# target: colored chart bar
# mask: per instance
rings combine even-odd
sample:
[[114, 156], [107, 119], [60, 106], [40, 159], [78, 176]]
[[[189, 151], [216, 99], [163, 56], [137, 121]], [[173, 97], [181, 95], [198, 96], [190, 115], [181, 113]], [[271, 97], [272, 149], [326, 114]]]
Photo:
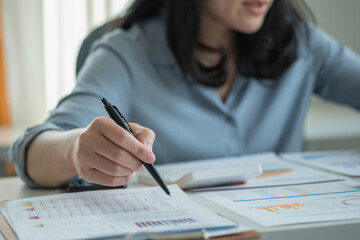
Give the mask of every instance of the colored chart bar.
[[140, 228], [154, 227], [165, 226], [169, 225], [176, 226], [187, 224], [191, 224], [197, 222], [192, 218], [182, 218], [184, 219], [179, 219], [161, 220], [149, 221], [139, 222], [135, 222], [135, 225]]
[[290, 209], [297, 210], [301, 207], [304, 207], [304, 205], [299, 203], [296, 203], [292, 204], [288, 204], [278, 205], [270, 206], [254, 207], [250, 207], [250, 209], [255, 209], [264, 210], [270, 212], [277, 213], [277, 214], [281, 213], [279, 211], [284, 209], [288, 210]]
[[360, 198], [353, 198], [351, 199], [347, 199], [340, 202], [344, 204], [346, 205], [355, 206], [360, 206]]
[[257, 179], [262, 178], [276, 176], [292, 172], [295, 170], [293, 169], [284, 169], [282, 170], [266, 171], [265, 171], [260, 175], [256, 177]]

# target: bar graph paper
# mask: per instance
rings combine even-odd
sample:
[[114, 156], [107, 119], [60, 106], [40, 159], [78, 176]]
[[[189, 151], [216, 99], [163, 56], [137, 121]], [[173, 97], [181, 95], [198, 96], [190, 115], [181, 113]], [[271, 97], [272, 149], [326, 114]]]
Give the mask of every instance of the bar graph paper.
[[360, 188], [357, 182], [340, 181], [336, 182], [300, 185], [285, 187], [262, 188], [247, 190], [242, 190], [201, 193], [201, 195], [208, 199], [226, 207], [265, 226], [276, 226], [292, 224], [325, 221], [330, 221], [350, 219], [360, 219]]
[[158, 231], [192, 229], [220, 226], [234, 226], [233, 222], [223, 218], [203, 207], [194, 203], [184, 192], [175, 185], [170, 186], [172, 197], [167, 196], [160, 187], [151, 187], [139, 189], [123, 189], [63, 194], [19, 200], [8, 202], [6, 207], [7, 213], [20, 239], [75, 239], [110, 236], [141, 231]]

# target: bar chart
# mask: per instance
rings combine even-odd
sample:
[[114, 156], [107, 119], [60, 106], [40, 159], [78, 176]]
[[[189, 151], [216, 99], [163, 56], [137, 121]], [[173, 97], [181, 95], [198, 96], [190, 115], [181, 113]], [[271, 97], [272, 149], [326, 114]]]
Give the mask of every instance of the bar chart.
[[159, 220], [150, 221], [140, 222], [135, 222], [135, 225], [139, 227], [140, 228], [149, 228], [165, 226], [172, 226], [187, 225], [192, 224], [198, 222], [192, 218], [183, 218], [181, 219], [177, 219]]

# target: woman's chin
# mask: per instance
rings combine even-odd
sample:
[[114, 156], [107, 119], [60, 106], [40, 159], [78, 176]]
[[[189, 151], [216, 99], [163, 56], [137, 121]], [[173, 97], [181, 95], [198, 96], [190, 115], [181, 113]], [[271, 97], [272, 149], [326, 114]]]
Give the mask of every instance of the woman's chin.
[[260, 30], [261, 26], [261, 25], [257, 27], [248, 28], [239, 30], [239, 32], [250, 35], [253, 34], [254, 34]]

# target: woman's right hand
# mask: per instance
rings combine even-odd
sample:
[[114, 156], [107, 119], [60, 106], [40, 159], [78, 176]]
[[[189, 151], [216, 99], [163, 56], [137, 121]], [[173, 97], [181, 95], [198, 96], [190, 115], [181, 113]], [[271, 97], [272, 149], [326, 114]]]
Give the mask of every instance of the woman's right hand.
[[136, 171], [144, 171], [145, 169], [141, 161], [152, 164], [155, 160], [155, 156], [152, 151], [152, 147], [155, 139], [155, 135], [153, 131], [134, 123], [130, 123], [134, 135], [132, 135], [114, 122], [111, 118], [104, 117], [97, 118], [86, 128], [78, 135], [73, 151], [73, 162], [79, 176], [89, 182], [109, 186], [117, 186], [127, 184], [134, 175]]

